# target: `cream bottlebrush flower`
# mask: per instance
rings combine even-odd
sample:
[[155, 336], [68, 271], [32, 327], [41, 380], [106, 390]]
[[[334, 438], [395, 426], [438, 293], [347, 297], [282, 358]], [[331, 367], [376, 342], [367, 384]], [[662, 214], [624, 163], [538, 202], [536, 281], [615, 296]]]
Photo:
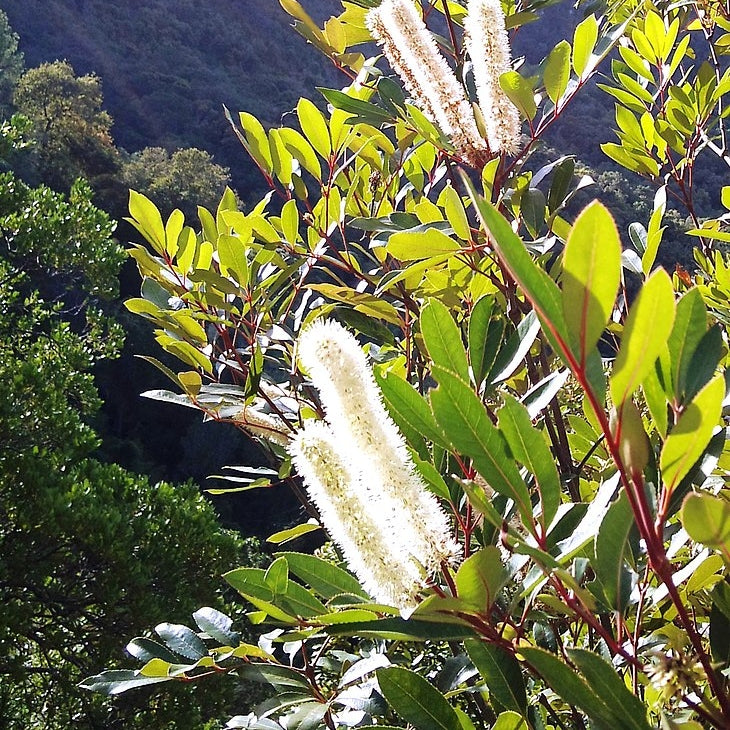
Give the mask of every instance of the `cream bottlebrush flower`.
[[443, 560], [452, 560], [458, 549], [450, 537], [450, 524], [447, 516], [416, 471], [400, 432], [386, 411], [366, 357], [354, 336], [336, 322], [319, 320], [304, 330], [298, 341], [298, 358], [319, 390], [329, 424], [353, 466], [362, 473], [364, 486], [373, 498], [380, 501], [380, 509], [373, 515], [391, 534], [399, 536], [404, 547], [429, 574], [435, 574]]
[[410, 612], [417, 604], [416, 597], [422, 583], [422, 576], [418, 566], [403, 549], [399, 540], [382, 528], [374, 517], [380, 509], [377, 501], [373, 502], [360, 482], [361, 475], [353, 471], [347, 455], [342, 450], [339, 438], [322, 422], [309, 422], [292, 440], [289, 450], [294, 466], [302, 477], [309, 496], [319, 511], [323, 524], [366, 591], [378, 601]]
[[501, 88], [499, 81], [499, 76], [511, 69], [511, 55], [504, 14], [499, 0], [469, 0], [467, 7], [468, 14], [464, 20], [466, 48], [471, 59], [479, 103], [485, 122], [490, 149], [494, 152], [516, 153], [519, 148], [520, 120], [518, 111]]
[[400, 77], [412, 98], [433, 119], [451, 140], [458, 153], [471, 163], [477, 165], [485, 161], [488, 153], [487, 147], [478, 129], [473, 110], [463, 87], [456, 78], [452, 69], [439, 51], [435, 40], [423, 21], [412, 0], [384, 0], [379, 6], [370, 10], [366, 20], [369, 30], [383, 51], [391, 66]]

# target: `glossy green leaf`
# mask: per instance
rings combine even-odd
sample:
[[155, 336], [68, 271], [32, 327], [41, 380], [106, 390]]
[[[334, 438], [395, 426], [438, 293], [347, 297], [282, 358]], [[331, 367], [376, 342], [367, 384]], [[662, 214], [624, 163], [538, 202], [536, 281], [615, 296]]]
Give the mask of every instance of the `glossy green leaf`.
[[677, 305], [675, 322], [668, 343], [671, 366], [671, 382], [676, 400], [680, 402], [685, 391], [687, 380], [692, 359], [707, 329], [707, 313], [699, 288], [692, 288], [678, 300]]
[[662, 269], [658, 269], [648, 279], [631, 307], [610, 381], [610, 389], [614, 404], [618, 407], [637, 389], [653, 367], [659, 355], [666, 345], [674, 323], [675, 307], [674, 293], [670, 276]]
[[325, 631], [331, 635], [357, 636], [368, 638], [387, 639], [399, 641], [416, 641], [420, 642], [435, 641], [456, 641], [476, 638], [476, 633], [472, 628], [460, 622], [451, 622], [422, 620], [415, 617], [406, 620], [399, 617], [390, 617], [371, 621], [328, 626]]
[[279, 545], [288, 542], [308, 533], [322, 529], [320, 525], [307, 522], [288, 529], [276, 532], [267, 538], [267, 542]]
[[466, 603], [474, 607], [481, 613], [487, 614], [495, 601], [499, 592], [509, 579], [509, 575], [504, 566], [498, 549], [494, 546], [488, 546], [473, 554], [460, 565], [455, 578], [458, 597]]
[[298, 161], [300, 165], [318, 180], [322, 178], [321, 166], [313, 147], [297, 130], [283, 126], [279, 131], [279, 136], [286, 148], [294, 158]]
[[310, 554], [291, 552], [277, 553], [276, 556], [285, 558], [292, 573], [325, 599], [329, 599], [341, 594], [351, 594], [367, 599], [368, 595], [362, 588], [356, 578], [346, 571], [336, 565]]
[[409, 669], [394, 666], [380, 669], [376, 673], [381, 692], [396, 713], [420, 730], [461, 730], [461, 724], [454, 710], [442, 694], [425, 679]]
[[205, 644], [198, 636], [198, 635], [186, 626], [168, 623], [162, 623], [155, 627], [155, 631], [171, 650], [180, 655], [195, 662], [209, 653]]
[[232, 619], [216, 609], [209, 607], [204, 607], [193, 613], [193, 618], [201, 631], [205, 632], [212, 638], [218, 641], [224, 646], [230, 646], [234, 647], [238, 645], [240, 641], [240, 634], [232, 630], [233, 623]]
[[153, 640], [143, 637], [137, 637], [128, 643], [125, 648], [128, 653], [135, 658], [145, 663], [153, 659], [159, 659], [171, 663], [179, 663], [180, 657], [172, 652], [166, 647]]
[[[617, 724], [613, 712], [599, 694], [577, 673], [554, 654], [539, 648], [520, 648], [520, 652], [526, 660], [543, 678], [552, 689], [565, 701], [580, 708], [593, 722], [601, 730], [614, 730], [618, 727], [623, 727], [620, 720]], [[617, 708], [620, 713], [622, 708]]]
[[151, 200], [131, 189], [129, 195], [129, 208], [131, 219], [127, 219], [133, 224], [158, 253], [163, 254], [166, 248], [166, 238], [165, 229], [160, 212]]
[[376, 105], [351, 96], [341, 91], [330, 89], [320, 88], [319, 90], [322, 94], [333, 107], [355, 115], [357, 119], [349, 121], [361, 121], [377, 127], [382, 123], [392, 121], [393, 115], [381, 107]]
[[217, 248], [222, 275], [232, 275], [239, 284], [245, 286], [248, 282], [248, 263], [246, 255], [246, 249], [240, 237], [223, 234], [218, 237]]
[[322, 113], [311, 101], [305, 98], [301, 98], [297, 105], [297, 115], [304, 135], [319, 155], [326, 159], [328, 158], [332, 151], [332, 145], [328, 125]]
[[550, 525], [557, 511], [561, 498], [561, 490], [560, 479], [553, 456], [542, 433], [533, 426], [527, 409], [512, 396], [504, 393], [504, 405], [499, 413], [499, 427], [514, 458], [529, 470], [534, 475], [542, 509], [542, 522], [545, 527]]
[[719, 549], [730, 555], [730, 502], [710, 494], [693, 492], [686, 497], [682, 506], [680, 517], [683, 526], [692, 539], [708, 547]]
[[469, 368], [466, 354], [462, 341], [461, 332], [447, 307], [437, 299], [429, 299], [421, 310], [420, 320], [421, 333], [424, 339], [431, 361], [436, 365], [453, 372], [467, 382], [469, 379]]
[[529, 120], [533, 119], [536, 113], [537, 109], [534, 96], [534, 91], [529, 81], [519, 74], [519, 72], [513, 70], [502, 74], [499, 80], [500, 86], [509, 99], [517, 108], [523, 117]]
[[272, 169], [272, 161], [271, 152], [267, 135], [263, 127], [256, 117], [249, 113], [245, 112], [239, 112], [239, 121], [244, 131], [247, 151], [267, 173], [271, 173]]
[[494, 725], [492, 725], [491, 730], [529, 730], [527, 723], [524, 718], [517, 713], [510, 711], [500, 713]]
[[380, 372], [377, 368], [374, 372], [376, 381], [382, 393], [389, 411], [394, 417], [396, 421], [405, 423], [418, 433], [422, 434], [426, 439], [444, 448], [449, 448], [449, 443], [436, 421], [427, 401], [416, 391], [412, 385], [393, 373]]
[[563, 256], [562, 295], [563, 313], [576, 355], [581, 365], [585, 366], [588, 354], [594, 348], [610, 319], [621, 278], [621, 246], [619, 234], [612, 216], [601, 203], [594, 201], [581, 212], [570, 233]]
[[548, 56], [544, 69], [544, 82], [547, 93], [552, 102], [557, 106], [559, 100], [566, 91], [570, 77], [570, 68], [571, 46], [566, 40], [561, 40], [552, 50]]
[[604, 600], [610, 608], [621, 611], [627, 603], [631, 587], [631, 577], [625, 565], [625, 557], [630, 533], [635, 524], [634, 516], [627, 498], [626, 493], [622, 491], [620, 497], [610, 506], [603, 519], [595, 540], [595, 559], [592, 564], [596, 577], [596, 582], [602, 592]]
[[578, 667], [590, 686], [611, 709], [616, 727], [626, 728], [626, 730], [651, 730], [650, 726], [647, 721], [647, 709], [643, 702], [629, 690], [612, 665], [607, 662], [597, 654], [583, 649], [568, 649], [567, 653], [572, 662]]
[[578, 77], [582, 77], [588, 66], [591, 55], [595, 49], [598, 38], [598, 25], [595, 15], [590, 15], [577, 26], [574, 33], [573, 43], [572, 60], [573, 68]]
[[525, 683], [520, 666], [516, 659], [497, 646], [481, 641], [465, 641], [465, 647], [469, 656], [482, 677], [490, 693], [490, 699], [496, 700], [502, 707], [517, 712], [523, 717], [527, 710], [527, 699]]
[[82, 688], [102, 694], [112, 696], [120, 694], [128, 690], [171, 680], [169, 677], [147, 677], [134, 670], [109, 670], [83, 680], [79, 685]]
[[472, 458], [476, 469], [494, 490], [514, 500], [526, 526], [532, 523], [532, 509], [528, 489], [514, 463], [509, 457], [504, 440], [489, 418], [484, 406], [469, 385], [449, 372], [434, 368], [433, 374], [440, 386], [431, 393], [431, 401], [437, 421], [457, 452]]
[[677, 423], [672, 429], [664, 444], [660, 459], [663, 480], [666, 487], [671, 490], [675, 488], [702, 455], [710, 440], [714, 429], [720, 424], [723, 400], [725, 395], [725, 381], [723, 376], [719, 375], [701, 390], [690, 404], [686, 406]]
[[483, 296], [475, 303], [469, 316], [468, 331], [468, 354], [474, 381], [477, 385], [482, 382], [490, 365], [496, 355], [497, 348], [489, 343], [489, 330], [491, 322], [491, 317], [494, 306], [494, 298], [490, 296]]
[[404, 231], [392, 234], [389, 239], [386, 249], [391, 256], [402, 261], [420, 260], [456, 252], [460, 249], [460, 244], [436, 228], [428, 228], [420, 231]]

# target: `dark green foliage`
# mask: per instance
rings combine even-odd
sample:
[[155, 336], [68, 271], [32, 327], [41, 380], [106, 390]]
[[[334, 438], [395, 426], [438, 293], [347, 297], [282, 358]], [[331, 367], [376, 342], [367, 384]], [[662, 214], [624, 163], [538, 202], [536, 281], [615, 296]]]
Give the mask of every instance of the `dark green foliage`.
[[198, 204], [211, 210], [216, 206], [224, 190], [230, 183], [230, 171], [214, 163], [210, 155], [205, 151], [194, 148], [179, 149], [171, 154], [161, 147], [149, 147], [132, 155], [122, 166], [121, 177], [125, 187], [141, 192], [157, 202], [166, 216], [175, 208], [180, 208], [188, 219], [195, 218]]
[[14, 88], [24, 69], [24, 54], [18, 50], [19, 37], [10, 26], [6, 13], [0, 10], [0, 115], [6, 116], [11, 103]]
[[92, 182], [107, 175], [113, 175], [118, 167], [118, 153], [113, 144], [110, 131], [112, 119], [102, 108], [101, 80], [93, 74], [77, 76], [69, 62], [57, 61], [30, 69], [20, 78], [13, 97], [13, 102], [18, 111], [33, 123], [34, 153], [33, 168], [39, 179], [57, 190], [67, 191], [78, 177], [83, 176]]
[[83, 676], [107, 661], [116, 665], [122, 658], [118, 637], [124, 632], [137, 633], [163, 619], [186, 620], [200, 604], [213, 601], [219, 574], [237, 564], [255, 562], [255, 548], [220, 529], [214, 512], [192, 485], [156, 484], [93, 458], [99, 441], [87, 421], [101, 406], [90, 370], [100, 359], [115, 356], [121, 343], [119, 329], [85, 304], [97, 292], [113, 292], [121, 252], [110, 236], [112, 227], [107, 216], [90, 204], [88, 185], [77, 184], [68, 199], [45, 188], [31, 189], [8, 172], [0, 177], [0, 227], [4, 233], [0, 253], [0, 460], [0, 591], [3, 607], [0, 617], [0, 717], [7, 728], [134, 728], [201, 727], [224, 708], [232, 686], [220, 688], [200, 701], [176, 696], [157, 701], [144, 696], [115, 705], [92, 697], [75, 686]]

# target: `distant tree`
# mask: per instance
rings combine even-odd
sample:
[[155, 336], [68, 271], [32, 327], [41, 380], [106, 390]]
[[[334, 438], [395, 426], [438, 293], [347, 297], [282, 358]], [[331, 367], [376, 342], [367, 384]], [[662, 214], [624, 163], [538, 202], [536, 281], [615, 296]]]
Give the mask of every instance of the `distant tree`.
[[18, 50], [19, 37], [12, 29], [5, 11], [0, 10], [0, 115], [4, 118], [10, 115], [13, 92], [18, 81], [24, 70], [24, 54]]
[[132, 155], [122, 168], [122, 179], [127, 186], [150, 197], [168, 214], [175, 208], [181, 208], [188, 218], [195, 218], [197, 205], [211, 208], [215, 207], [225, 188], [229, 185], [231, 180], [229, 170], [215, 163], [209, 153], [196, 148], [179, 149], [171, 154], [161, 147], [149, 147]]
[[[173, 610], [175, 622], [185, 620], [200, 602], [215, 602], [216, 577], [242, 560], [251, 561], [253, 546], [220, 529], [214, 512], [192, 485], [151, 484], [145, 479], [93, 458], [99, 441], [88, 421], [101, 405], [90, 370], [101, 359], [115, 355], [121, 343], [120, 329], [88, 305], [98, 292], [114, 292], [121, 251], [111, 238], [112, 225], [108, 217], [91, 205], [88, 185], [76, 184], [69, 199], [46, 188], [31, 189], [8, 172], [0, 177], [0, 438], [0, 668], [0, 726], [11, 729], [204, 728], [226, 703], [230, 686], [194, 702], [148, 696], [120, 703], [101, 702], [78, 689], [79, 680], [102, 663], [122, 660], [118, 637], [127, 632], [140, 633], [152, 615], [158, 623]], [[83, 260], [92, 265], [83, 278], [74, 272]]]
[[103, 98], [100, 78], [94, 75], [77, 76], [69, 62], [57, 60], [26, 71], [19, 80], [13, 98], [18, 111], [31, 120], [36, 144], [35, 165], [39, 179], [57, 191], [67, 191], [78, 177], [85, 177], [93, 184], [95, 179], [112, 174], [118, 168], [118, 152], [113, 143], [111, 134], [112, 118], [102, 108]]

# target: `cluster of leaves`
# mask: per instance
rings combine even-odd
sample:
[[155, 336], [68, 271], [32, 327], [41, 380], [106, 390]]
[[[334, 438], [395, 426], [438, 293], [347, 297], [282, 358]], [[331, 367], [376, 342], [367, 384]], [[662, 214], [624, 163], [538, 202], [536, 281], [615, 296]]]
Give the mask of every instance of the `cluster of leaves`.
[[[366, 338], [384, 401], [408, 442], [417, 470], [451, 516], [462, 554], [425, 587], [417, 610], [406, 619], [391, 607], [374, 604], [334, 554], [328, 560], [295, 552], [279, 553], [268, 570], [241, 568], [225, 578], [254, 608], [250, 620], [269, 629], [255, 646], [242, 642], [227, 617], [207, 612], [195, 615], [197, 629], [166, 627], [139, 654], [142, 670], [95, 675], [84, 685], [104, 692], [233, 672], [271, 683], [278, 694], [250, 715], [232, 718], [229, 728], [339, 728], [370, 725], [430, 728], [573, 728], [726, 727], [728, 723], [730, 510], [727, 487], [726, 373], [729, 284], [727, 260], [707, 235], [697, 277], [655, 268], [668, 192], [682, 191], [683, 174], [670, 164], [646, 221], [631, 225], [625, 248], [609, 210], [595, 202], [569, 222], [565, 208], [584, 183], [567, 157], [532, 170], [529, 155], [612, 51], [647, 55], [645, 70], [658, 60], [667, 89], [706, 78], [689, 53], [685, 34], [698, 33], [704, 5], [662, 8], [639, 4], [618, 15], [588, 15], [529, 77], [514, 69], [500, 83], [524, 118], [522, 149], [515, 157], [495, 156], [476, 171], [457, 157], [449, 140], [357, 46], [370, 39], [363, 20], [372, 0], [344, 1], [342, 14], [319, 27], [296, 0], [280, 0], [301, 33], [358, 83], [323, 91], [328, 111], [303, 98], [296, 107], [297, 125], [266, 129], [252, 114], [240, 113], [238, 137], [270, 186], [270, 194], [245, 213], [227, 192], [214, 212], [200, 208], [198, 231], [177, 210], [165, 221], [149, 198], [131, 193], [130, 220], [147, 242], [129, 249], [143, 276], [141, 295], [126, 306], [154, 324], [158, 344], [184, 364], [179, 373], [152, 359], [178, 389], [148, 395], [202, 409], [209, 417], [245, 427], [244, 408], [260, 408], [293, 431], [323, 411], [292, 353], [298, 332], [315, 317], [336, 317]], [[428, 3], [425, 18], [447, 26], [438, 43], [458, 67], [463, 57], [459, 41], [465, 2]], [[643, 134], [655, 133], [648, 151], [670, 155], [672, 129], [673, 119], [647, 111]], [[716, 142], [722, 131], [723, 88], [703, 115], [692, 117], [698, 136]], [[282, 446], [268, 444], [274, 479], [302, 492]], [[537, 18], [544, 1], [508, 7], [511, 29]], [[270, 538], [281, 545], [317, 527], [307, 522]], [[672, 42], [657, 57], [652, 45], [658, 21]], [[639, 295], [628, 304], [627, 275], [640, 277]], [[262, 486], [255, 474], [235, 480], [239, 491]]]

